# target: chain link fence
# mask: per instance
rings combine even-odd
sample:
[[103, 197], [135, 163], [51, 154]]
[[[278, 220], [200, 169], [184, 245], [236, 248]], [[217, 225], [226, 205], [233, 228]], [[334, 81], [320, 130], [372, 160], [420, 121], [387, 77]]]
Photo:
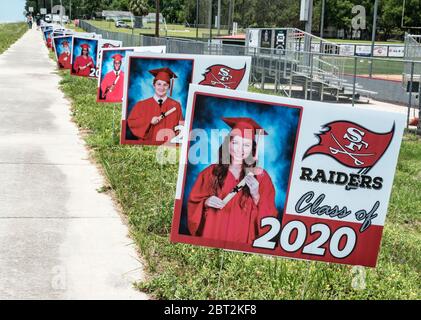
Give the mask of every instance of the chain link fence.
[[[250, 84], [256, 91], [290, 97], [339, 103], [368, 103], [369, 99], [374, 99], [407, 107], [407, 124], [413, 118], [419, 117], [421, 102], [420, 95], [421, 61], [401, 59], [343, 56], [335, 54], [264, 48], [248, 48], [244, 46], [223, 44], [219, 42], [174, 38], [159, 38], [131, 33], [115, 32], [100, 29], [84, 21], [80, 21], [80, 27], [86, 31], [101, 34], [103, 38], [123, 41], [123, 46], [158, 46], [165, 45], [168, 53], [219, 55], [247, 55], [252, 57], [252, 63], [250, 77]], [[421, 135], [421, 124], [418, 124], [417, 132]]]

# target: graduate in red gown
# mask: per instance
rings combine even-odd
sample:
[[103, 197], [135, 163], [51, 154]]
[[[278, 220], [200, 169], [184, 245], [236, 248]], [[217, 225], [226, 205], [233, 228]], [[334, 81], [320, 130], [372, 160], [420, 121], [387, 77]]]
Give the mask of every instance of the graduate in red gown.
[[95, 68], [95, 65], [93, 59], [89, 55], [89, 51], [90, 47], [87, 43], [81, 45], [82, 51], [81, 55], [77, 57], [74, 61], [73, 66], [73, 70], [76, 75], [85, 76], [89, 76], [91, 72], [91, 68]]
[[67, 69], [71, 69], [71, 56], [69, 46], [69, 44], [67, 40], [63, 40], [61, 44], [63, 48], [63, 51], [58, 58], [58, 63], [60, 68]]
[[48, 33], [46, 41], [47, 48], [51, 49], [52, 47], [52, 33]]
[[121, 102], [123, 97], [124, 79], [124, 73], [121, 68], [123, 57], [121, 54], [116, 54], [112, 56], [113, 61], [114, 59], [113, 66], [113, 70], [107, 73], [104, 77], [101, 83], [101, 99], [110, 102]]
[[131, 111], [128, 120], [128, 125], [133, 134], [137, 137], [141, 144], [158, 145], [162, 144], [167, 141], [171, 140], [175, 135], [174, 129], [183, 119], [181, 104], [167, 95], [169, 89], [171, 94], [173, 83], [173, 79], [177, 77], [171, 69], [167, 68], [161, 68], [148, 71], [154, 76], [153, 85], [155, 92], [154, 96], [144, 100], [137, 102]]
[[231, 133], [225, 139], [219, 150], [219, 160], [217, 164], [212, 164], [201, 172], [196, 180], [189, 196], [187, 208], [188, 228], [191, 235], [210, 239], [230, 242], [251, 244], [255, 239], [264, 233], [260, 226], [261, 219], [265, 217], [272, 217], [279, 218], [275, 203], [275, 188], [269, 175], [264, 169], [257, 167], [257, 138], [262, 134], [267, 134], [252, 118], [222, 118], [232, 129]]

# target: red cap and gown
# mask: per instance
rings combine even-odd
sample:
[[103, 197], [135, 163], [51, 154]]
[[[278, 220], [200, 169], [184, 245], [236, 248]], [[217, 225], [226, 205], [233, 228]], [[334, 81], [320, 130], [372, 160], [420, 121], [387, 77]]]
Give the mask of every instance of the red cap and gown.
[[[73, 69], [75, 74], [82, 76], [89, 76], [91, 72], [91, 68], [95, 68], [96, 67], [93, 60], [91, 56], [89, 56], [89, 51], [88, 52], [88, 56], [86, 57], [82, 54], [75, 58], [74, 62], [73, 63]], [[80, 48], [89, 50], [90, 49], [90, 48], [89, 44], [80, 44]], [[79, 69], [82, 67], [87, 67], [83, 69]]]
[[[128, 125], [132, 133], [137, 137], [141, 144], [158, 145], [162, 144], [172, 139], [175, 135], [174, 129], [183, 119], [182, 109], [180, 103], [168, 96], [161, 99], [155, 95], [147, 99], [137, 102], [131, 111], [128, 120]], [[170, 95], [171, 94], [174, 80], [178, 76], [169, 68], [160, 68], [148, 71], [154, 76], [154, 83], [158, 80], [164, 81], [169, 84]], [[163, 115], [163, 119], [158, 123], [154, 125], [150, 123], [153, 117], [158, 117]], [[164, 117], [164, 115], [171, 110], [175, 110], [168, 115]]]
[[[250, 244], [258, 237], [268, 230], [260, 229], [260, 220], [265, 217], [272, 217], [279, 218], [275, 203], [275, 188], [269, 175], [263, 168], [255, 167], [252, 171], [259, 184], [260, 199], [256, 205], [252, 197], [245, 194], [242, 187], [235, 195], [222, 209], [216, 209], [205, 205], [206, 200], [212, 196], [216, 196], [222, 200], [235, 189], [244, 177], [240, 176], [238, 180], [229, 170], [223, 182], [223, 186], [215, 189], [215, 179], [214, 170], [218, 164], [212, 164], [199, 174], [192, 188], [188, 199], [187, 212], [188, 229], [191, 235], [214, 240], [218, 240], [235, 243]], [[258, 143], [260, 136], [267, 134], [252, 118], [223, 118], [222, 120], [231, 128], [230, 137], [239, 136], [246, 139], [253, 139]], [[257, 162], [257, 151], [255, 157]]]
[[[60, 68], [67, 69], [71, 69], [71, 58], [70, 51], [63, 51], [58, 58], [58, 63], [60, 67]], [[65, 40], [60, 44], [64, 47], [69, 47], [69, 44], [67, 40]]]
[[47, 48], [51, 49], [52, 47], [52, 32], [50, 33], [48, 33], [46, 37], [46, 42]]
[[[124, 81], [124, 73], [121, 69], [121, 64], [118, 72], [114, 69], [106, 74], [101, 82], [101, 98], [107, 102], [121, 102], [123, 97]], [[122, 63], [124, 57], [120, 54], [116, 54], [112, 56], [114, 63], [118, 62]]]

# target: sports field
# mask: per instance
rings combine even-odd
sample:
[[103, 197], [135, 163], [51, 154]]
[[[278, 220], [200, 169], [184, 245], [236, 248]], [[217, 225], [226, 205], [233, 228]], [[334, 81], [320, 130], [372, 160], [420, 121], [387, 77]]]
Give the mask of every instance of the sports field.
[[[90, 20], [89, 23], [97, 27], [108, 31], [139, 34], [150, 35], [155, 35], [155, 24], [153, 23], [146, 24], [143, 28], [137, 28], [133, 29], [127, 28], [116, 28], [114, 21], [104, 21]], [[196, 38], [196, 28], [192, 27], [187, 27], [183, 25], [173, 24], [160, 24], [160, 36], [179, 37]], [[210, 30], [207, 28], [198, 28], [198, 37], [201, 38], [205, 35], [209, 36]], [[228, 30], [220, 30], [221, 35], [228, 35]], [[211, 33], [216, 36], [217, 30], [213, 28]]]

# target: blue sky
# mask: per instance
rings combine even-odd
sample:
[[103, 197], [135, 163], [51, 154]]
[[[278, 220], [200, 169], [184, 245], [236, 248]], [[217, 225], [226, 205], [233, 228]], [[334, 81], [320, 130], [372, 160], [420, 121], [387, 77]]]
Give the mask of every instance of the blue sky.
[[25, 17], [24, 19], [23, 13], [25, 4], [25, 0], [0, 0], [0, 22], [7, 22], [24, 21]]

